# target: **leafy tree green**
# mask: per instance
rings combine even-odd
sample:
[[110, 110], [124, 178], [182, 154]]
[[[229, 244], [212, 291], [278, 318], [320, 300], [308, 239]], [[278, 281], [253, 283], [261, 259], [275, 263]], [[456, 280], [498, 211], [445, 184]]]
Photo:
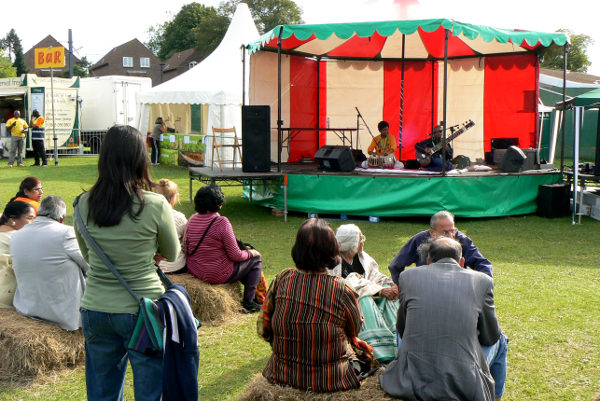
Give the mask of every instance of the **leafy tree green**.
[[161, 24], [156, 27], [152, 26], [147, 29], [147, 33], [149, 40], [144, 44], [156, 55], [160, 52], [161, 46], [162, 38], [164, 34], [164, 29], [166, 24]]
[[[567, 56], [567, 69], [571, 71], [582, 72], [586, 72], [591, 63], [587, 54], [587, 47], [595, 42], [590, 36], [583, 34], [575, 34], [567, 29], [560, 29], [556, 31], [565, 33], [569, 36], [570, 40]], [[544, 50], [542, 57], [541, 66], [545, 68], [558, 69], [562, 69], [564, 64], [563, 59], [563, 51], [562, 47], [551, 47]]]
[[219, 4], [219, 14], [230, 17], [232, 16], [238, 4], [242, 1], [247, 4], [252, 14], [258, 30], [262, 33], [267, 32], [276, 26], [282, 24], [298, 24], [303, 23], [302, 18], [302, 9], [292, 0], [227, 0]]
[[12, 66], [12, 62], [9, 58], [4, 56], [4, 52], [0, 49], [0, 78], [3, 78], [16, 77], [16, 68]]
[[[73, 76], [85, 77], [89, 77], [89, 69], [92, 65], [92, 63], [88, 61], [86, 56], [84, 56], [80, 59], [80, 63], [78, 63], [74, 64], [73, 69]], [[63, 73], [63, 77], [68, 78], [69, 76], [69, 72], [68, 67]]]
[[151, 47], [158, 49], [157, 56], [162, 60], [166, 60], [177, 52], [192, 48], [203, 51], [207, 55], [217, 46], [226, 31], [229, 22], [227, 18], [219, 15], [214, 7], [209, 7], [195, 2], [183, 6], [173, 20], [164, 23], [161, 27], [148, 29], [155, 35], [151, 37]]
[[14, 56], [14, 60], [12, 65], [16, 68], [16, 72], [18, 76], [28, 72], [28, 69], [25, 63], [24, 57], [23, 50], [20, 39], [13, 28], [12, 28], [5, 38], [5, 44], [9, 51], [9, 58], [12, 53]]

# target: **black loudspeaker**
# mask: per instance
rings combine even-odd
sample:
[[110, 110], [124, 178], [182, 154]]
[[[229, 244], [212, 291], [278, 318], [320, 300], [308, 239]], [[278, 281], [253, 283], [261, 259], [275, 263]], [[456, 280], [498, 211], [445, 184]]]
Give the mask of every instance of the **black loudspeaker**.
[[523, 166], [527, 157], [522, 150], [515, 146], [510, 146], [506, 151], [500, 163], [499, 168], [506, 172], [519, 172]]
[[266, 105], [244, 105], [242, 108], [242, 172], [270, 172], [270, 106]]
[[331, 146], [327, 145], [318, 149], [315, 155], [315, 160], [319, 161], [319, 169], [326, 171], [341, 171], [346, 172], [353, 171], [355, 167], [355, 163], [352, 152], [349, 146]]
[[552, 185], [543, 185], [539, 186], [537, 215], [548, 218], [561, 217], [569, 215], [570, 203], [570, 187], [566, 184], [556, 184]]

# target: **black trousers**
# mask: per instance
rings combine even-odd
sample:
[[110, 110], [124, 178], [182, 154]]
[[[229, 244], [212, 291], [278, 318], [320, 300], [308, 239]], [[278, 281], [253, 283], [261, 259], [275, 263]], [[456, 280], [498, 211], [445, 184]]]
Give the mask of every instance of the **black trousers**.
[[40, 158], [42, 161], [43, 165], [47, 165], [47, 161], [44, 143], [44, 140], [32, 140], [33, 151], [35, 160], [35, 165], [40, 165]]

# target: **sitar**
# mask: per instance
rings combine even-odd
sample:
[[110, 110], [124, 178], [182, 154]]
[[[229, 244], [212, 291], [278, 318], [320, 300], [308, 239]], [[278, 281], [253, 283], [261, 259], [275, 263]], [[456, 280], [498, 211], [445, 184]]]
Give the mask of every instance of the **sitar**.
[[[427, 162], [431, 162], [431, 157], [442, 149], [443, 145], [443, 141], [441, 141], [435, 145], [426, 153], [421, 152], [417, 151], [415, 156], [420, 164], [430, 164]], [[461, 128], [451, 133], [451, 135], [446, 138], [446, 143], [450, 142], [474, 126], [476, 125], [471, 119], [462, 124], [464, 125]]]

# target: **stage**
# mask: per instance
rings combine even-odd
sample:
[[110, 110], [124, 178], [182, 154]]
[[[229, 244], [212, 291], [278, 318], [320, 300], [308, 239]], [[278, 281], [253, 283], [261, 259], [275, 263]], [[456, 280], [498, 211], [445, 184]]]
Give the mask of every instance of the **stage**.
[[[562, 174], [557, 170], [533, 170], [517, 173], [507, 173], [497, 170], [485, 171], [468, 171], [445, 175], [415, 170], [389, 170], [357, 169], [347, 173], [318, 171], [318, 164], [283, 163], [280, 173], [275, 170], [265, 173], [243, 173], [239, 170], [225, 169], [221, 172], [207, 168], [190, 168], [190, 195], [193, 178], [206, 182], [235, 182], [242, 186], [250, 176], [254, 182], [251, 188], [246, 185], [244, 193], [254, 204], [284, 210], [283, 176], [288, 175], [287, 210], [297, 212], [354, 216], [398, 217], [407, 216], [429, 216], [440, 210], [448, 210], [460, 217], [495, 217], [536, 213], [539, 186], [562, 182]], [[209, 174], [202, 178], [201, 173]]]

